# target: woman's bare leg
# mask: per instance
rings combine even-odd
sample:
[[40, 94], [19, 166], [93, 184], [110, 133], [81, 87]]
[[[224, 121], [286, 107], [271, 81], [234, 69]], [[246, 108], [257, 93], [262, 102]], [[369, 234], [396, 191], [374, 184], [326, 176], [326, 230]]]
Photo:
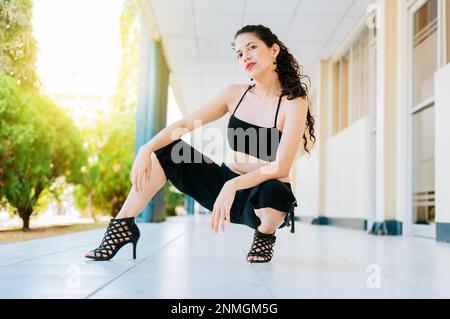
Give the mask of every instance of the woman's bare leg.
[[[118, 219], [128, 217], [134, 217], [138, 215], [144, 208], [147, 204], [150, 199], [156, 194], [158, 190], [162, 188], [167, 180], [164, 172], [154, 152], [151, 153], [152, 161], [151, 175], [149, 181], [143, 181], [142, 186], [141, 192], [137, 193], [132, 187], [125, 201], [116, 218]], [[87, 255], [94, 256], [94, 252], [90, 251], [85, 254]]]
[[143, 181], [142, 184], [142, 188], [140, 193], [137, 193], [132, 187], [125, 201], [116, 218], [135, 217], [144, 209], [148, 202], [165, 183], [167, 179], [161, 166], [154, 152], [152, 152], [151, 155], [152, 159], [152, 163], [151, 174], [149, 182]]

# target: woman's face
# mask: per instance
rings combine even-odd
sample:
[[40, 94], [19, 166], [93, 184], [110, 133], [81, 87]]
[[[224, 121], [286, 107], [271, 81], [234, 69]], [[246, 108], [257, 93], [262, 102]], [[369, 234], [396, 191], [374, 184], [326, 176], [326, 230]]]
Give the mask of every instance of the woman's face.
[[235, 38], [235, 52], [236, 58], [242, 68], [249, 76], [253, 77], [263, 71], [268, 70], [274, 70], [276, 66], [273, 63], [275, 60], [277, 52], [275, 44], [272, 48], [268, 48], [265, 43], [253, 34], [251, 33], [244, 33]]

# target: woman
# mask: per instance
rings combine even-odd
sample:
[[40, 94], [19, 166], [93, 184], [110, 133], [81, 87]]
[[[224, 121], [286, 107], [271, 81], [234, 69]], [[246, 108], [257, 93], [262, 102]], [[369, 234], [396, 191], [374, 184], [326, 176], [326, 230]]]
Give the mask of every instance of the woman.
[[[89, 252], [84, 256], [97, 260], [110, 260], [120, 248], [129, 243], [133, 243], [133, 258], [136, 258], [136, 245], [140, 234], [134, 218], [168, 179], [181, 191], [191, 196], [203, 206], [212, 211], [211, 228], [214, 232], [224, 231], [225, 222], [248, 225], [255, 230], [247, 261], [252, 262], [267, 262], [272, 259], [275, 240], [275, 230], [290, 225], [294, 233], [294, 208], [297, 204], [289, 179], [289, 171], [296, 157], [301, 138], [303, 137], [305, 151], [307, 140], [304, 133], [308, 127], [310, 138], [315, 140], [314, 131], [314, 120], [308, 108], [308, 88], [301, 80], [300, 66], [285, 46], [270, 29], [260, 25], [247, 25], [237, 32], [232, 45], [239, 63], [255, 84], [249, 85], [229, 85], [211, 100], [184, 118], [166, 127], [139, 150], [130, 173], [132, 188], [118, 215], [110, 223], [99, 247]], [[183, 135], [195, 129], [194, 122], [200, 121], [203, 125], [220, 118], [227, 113], [231, 114], [227, 130], [228, 141], [233, 152], [234, 162], [219, 165], [179, 138]]]

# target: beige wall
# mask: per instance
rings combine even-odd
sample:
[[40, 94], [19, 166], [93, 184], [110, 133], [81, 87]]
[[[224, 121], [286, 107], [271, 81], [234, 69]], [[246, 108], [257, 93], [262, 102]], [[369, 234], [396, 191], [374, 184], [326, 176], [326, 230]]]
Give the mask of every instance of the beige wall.
[[436, 118], [436, 144], [435, 142], [436, 150], [435, 154], [436, 160], [436, 168], [435, 172], [436, 188], [436, 221], [450, 223], [450, 169], [449, 165], [450, 161], [450, 150], [449, 146], [450, 136], [450, 127], [449, 123], [450, 115], [450, 92], [449, 88], [450, 78], [450, 64], [449, 64], [437, 72], [435, 76], [436, 92], [435, 114]]

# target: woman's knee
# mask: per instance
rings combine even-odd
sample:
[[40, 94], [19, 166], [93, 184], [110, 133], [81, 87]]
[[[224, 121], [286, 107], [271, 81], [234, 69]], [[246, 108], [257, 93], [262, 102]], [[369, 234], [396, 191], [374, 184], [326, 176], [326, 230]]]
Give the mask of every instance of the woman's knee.
[[152, 152], [151, 155], [151, 162], [152, 168], [157, 167], [162, 167], [161, 164], [161, 163], [158, 157], [155, 152]]
[[271, 233], [275, 230], [277, 229], [283, 224], [285, 216], [285, 213], [272, 208], [266, 207], [268, 208], [265, 208], [259, 209], [260, 213], [258, 216], [259, 217], [261, 222], [260, 223], [259, 229], [264, 233]]
[[152, 166], [154, 165], [154, 163], [160, 164], [160, 160], [155, 152], [151, 152], [151, 156], [150, 154]]

